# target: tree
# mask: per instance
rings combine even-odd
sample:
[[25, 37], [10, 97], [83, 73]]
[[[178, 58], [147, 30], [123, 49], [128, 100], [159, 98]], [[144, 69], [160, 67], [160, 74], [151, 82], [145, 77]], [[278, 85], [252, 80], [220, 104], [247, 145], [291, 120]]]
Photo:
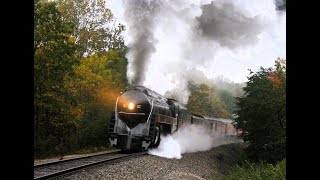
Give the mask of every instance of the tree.
[[264, 160], [270, 162], [275, 162], [282, 159], [286, 156], [285, 150], [286, 146], [286, 73], [285, 60], [278, 58], [275, 62], [275, 68], [268, 68], [268, 69], [261, 67], [259, 72], [254, 73], [251, 71], [248, 79], [247, 86], [243, 88], [245, 93], [244, 96], [237, 98], [237, 108], [236, 112], [238, 116], [235, 120], [236, 122], [236, 128], [242, 130], [241, 138], [245, 141], [251, 142], [247, 150], [249, 157], [255, 160]]
[[243, 91], [242, 89], [245, 85], [245, 83], [240, 83], [242, 84], [230, 82], [228, 80], [224, 80], [222, 76], [215, 78], [214, 85], [215, 86], [217, 91], [217, 95], [221, 102], [225, 105], [226, 109], [230, 114], [234, 114], [235, 108], [235, 97], [238, 97], [243, 95]]
[[[107, 144], [105, 140], [107, 125], [110, 118], [115, 101], [117, 97], [127, 84], [126, 73], [127, 61], [125, 57], [126, 49], [123, 43], [121, 33], [124, 27], [106, 27], [104, 23], [113, 21], [110, 10], [104, 8], [104, 1], [98, 0], [80, 0], [72, 1], [68, 0], [55, 2], [44, 0], [36, 0], [34, 6], [34, 94], [34, 146], [35, 154], [40, 155], [62, 153], [68, 151], [77, 150], [84, 147], [101, 146]], [[89, 55], [83, 56], [85, 52]]]
[[72, 76], [72, 68], [78, 64], [79, 62], [74, 55], [77, 48], [73, 40], [72, 32], [73, 24], [69, 22], [65, 22], [57, 8], [55, 2], [49, 2], [38, 0], [36, 0], [34, 6], [34, 112], [35, 144], [36, 150], [42, 147], [52, 148], [57, 147], [61, 152], [63, 147], [67, 142], [67, 138], [77, 126], [77, 121], [81, 115], [81, 113], [64, 87], [64, 81], [66, 75]]
[[67, 85], [68, 89], [77, 100], [77, 104], [83, 105], [83, 112], [84, 114], [81, 120], [80, 127], [77, 137], [80, 147], [102, 146], [106, 144], [105, 139], [107, 126], [110, 119], [111, 115], [116, 99], [124, 89], [127, 83], [125, 73], [127, 62], [117, 51], [109, 50], [106, 55], [100, 56], [96, 54], [81, 59], [80, 65], [74, 68], [75, 75], [68, 78]]
[[113, 50], [124, 51], [125, 49], [123, 38], [120, 32], [124, 31], [124, 26], [120, 24], [116, 25], [113, 23], [114, 19], [110, 9], [106, 8], [106, 2], [103, 0], [58, 0], [58, 7], [65, 21], [69, 21], [74, 23], [75, 25], [73, 29], [73, 36], [75, 36], [76, 43], [81, 47], [78, 52], [78, 58], [91, 55], [95, 53], [100, 54], [109, 50]]
[[191, 93], [190, 94], [187, 105], [188, 110], [192, 113], [200, 114], [205, 115], [210, 115], [215, 117], [224, 118], [232, 118], [231, 114], [227, 112], [226, 108], [225, 107], [218, 98], [217, 94], [215, 89], [205, 84], [196, 85], [191, 82], [190, 81], [188, 86]]

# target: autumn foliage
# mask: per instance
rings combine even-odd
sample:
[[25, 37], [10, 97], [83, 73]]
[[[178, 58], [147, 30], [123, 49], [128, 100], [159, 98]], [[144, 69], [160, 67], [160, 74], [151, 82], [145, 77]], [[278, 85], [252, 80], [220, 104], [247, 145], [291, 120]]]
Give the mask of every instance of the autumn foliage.
[[[114, 102], [116, 98], [127, 85], [126, 74], [127, 61], [125, 57], [126, 48], [120, 35], [123, 29], [123, 25], [115, 26], [111, 23], [113, 19], [112, 15], [109, 9], [105, 8], [104, 1], [99, 1], [92, 7], [92, 1], [77, 0], [75, 1], [68, 0], [56, 1], [36, 0], [34, 3], [34, 151], [35, 157], [57, 154], [63, 155], [67, 152], [78, 150], [82, 148], [93, 147], [106, 146], [106, 131], [111, 115]], [[99, 20], [97, 13], [95, 20], [89, 18], [92, 17], [93, 9], [100, 13]]]
[[236, 122], [236, 128], [242, 131], [241, 137], [244, 141], [249, 142], [249, 146], [247, 150], [247, 153], [250, 158], [254, 160], [261, 160], [271, 162], [275, 162], [284, 159], [286, 156], [286, 72], [285, 61], [281, 59], [277, 59], [275, 63], [275, 68], [262, 68], [256, 73], [251, 72], [248, 78], [247, 86], [243, 88], [245, 93], [244, 96], [238, 98], [237, 106], [238, 108], [236, 112], [238, 116], [235, 120]]

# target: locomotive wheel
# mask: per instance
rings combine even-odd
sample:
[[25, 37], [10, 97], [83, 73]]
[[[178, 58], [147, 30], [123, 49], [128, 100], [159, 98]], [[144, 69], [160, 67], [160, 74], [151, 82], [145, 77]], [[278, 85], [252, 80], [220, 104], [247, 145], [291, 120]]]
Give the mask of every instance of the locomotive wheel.
[[156, 137], [154, 145], [154, 147], [158, 147], [160, 143], [161, 139], [160, 136], [161, 132], [160, 134], [160, 129], [157, 125], [156, 130]]

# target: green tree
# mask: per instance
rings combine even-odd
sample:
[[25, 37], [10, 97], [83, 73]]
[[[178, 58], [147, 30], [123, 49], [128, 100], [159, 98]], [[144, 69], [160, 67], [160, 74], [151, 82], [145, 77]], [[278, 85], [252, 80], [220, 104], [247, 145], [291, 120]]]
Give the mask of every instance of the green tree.
[[106, 2], [103, 0], [58, 0], [59, 9], [62, 14], [64, 19], [67, 21], [73, 22], [75, 25], [73, 29], [73, 34], [75, 37], [76, 43], [81, 47], [78, 52], [78, 58], [91, 55], [95, 53], [100, 54], [109, 50], [114, 49], [112, 50], [124, 51], [125, 49], [123, 38], [121, 33], [124, 29], [124, 26], [120, 24], [116, 25], [114, 22], [113, 14], [111, 13], [110, 9], [106, 8]]
[[[112, 15], [109, 9], [104, 8], [104, 1], [79, 0], [73, 1], [60, 1], [36, 0], [34, 3], [34, 110], [34, 149], [36, 155], [55, 154], [59, 152], [62, 156], [66, 151], [80, 150], [78, 148], [106, 145], [106, 132], [108, 123], [110, 119], [113, 106], [117, 97], [127, 84], [126, 73], [127, 61], [125, 57], [126, 49], [123, 43], [121, 33], [124, 29], [124, 26], [112, 27], [104, 25], [108, 22], [113, 22]], [[88, 56], [83, 57], [83, 53], [88, 53]]]
[[127, 62], [125, 58], [120, 55], [117, 51], [110, 50], [101, 56], [96, 54], [81, 59], [80, 65], [74, 68], [75, 76], [68, 78], [67, 85], [68, 89], [77, 100], [77, 103], [83, 105], [83, 115], [80, 126], [80, 130], [77, 135], [78, 142], [80, 147], [89, 147], [106, 145], [105, 136], [106, 138], [106, 131], [116, 99], [124, 89], [126, 87], [127, 81], [125, 77], [125, 73]]
[[242, 137], [244, 141], [251, 142], [247, 150], [249, 157], [255, 160], [263, 160], [271, 162], [275, 162], [286, 157], [286, 73], [285, 60], [278, 58], [275, 62], [275, 68], [261, 68], [257, 73], [250, 72], [250, 76], [248, 79], [247, 86], [243, 88], [245, 93], [244, 96], [237, 98], [237, 106], [238, 108], [236, 112], [238, 116], [235, 120], [236, 122], [236, 128], [242, 130]]
[[191, 81], [188, 86], [191, 93], [188, 100], [187, 107], [190, 112], [193, 113], [205, 115], [209, 115], [220, 118], [232, 118], [231, 114], [227, 112], [226, 108], [225, 107], [218, 98], [217, 95], [216, 90], [212, 87], [207, 86], [209, 85], [203, 84], [197, 85], [192, 83]]
[[229, 82], [220, 77], [221, 78], [217, 77], [215, 80], [214, 85], [215, 86], [217, 91], [217, 95], [221, 102], [222, 103], [225, 105], [226, 109], [230, 114], [234, 114], [234, 112], [236, 109], [235, 101], [236, 101], [235, 97], [239, 97], [243, 95], [243, 91], [242, 88], [246, 85], [243, 83], [240, 84], [238, 83]]
[[73, 67], [79, 63], [74, 54], [77, 48], [73, 40], [72, 34], [73, 24], [69, 22], [65, 22], [57, 8], [55, 2], [51, 2], [36, 0], [34, 6], [34, 130], [35, 150], [52, 149], [56, 148], [61, 152], [63, 151], [63, 147], [68, 143], [67, 138], [77, 127], [77, 120], [82, 116], [77, 105], [73, 103], [73, 99], [69, 96], [69, 92], [64, 87], [65, 76], [67, 75], [71, 76]]

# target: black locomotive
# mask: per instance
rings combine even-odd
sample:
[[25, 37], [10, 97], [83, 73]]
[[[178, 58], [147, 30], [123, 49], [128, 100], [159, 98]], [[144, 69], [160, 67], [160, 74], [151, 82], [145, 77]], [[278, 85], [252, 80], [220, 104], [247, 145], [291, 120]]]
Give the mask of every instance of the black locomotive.
[[[157, 147], [161, 141], [160, 134], [164, 134], [164, 135], [173, 133], [183, 126], [193, 124], [200, 124], [205, 126], [210, 129], [217, 131], [219, 128], [221, 132], [227, 133], [231, 130], [235, 134], [235, 130], [231, 124], [231, 122], [222, 121], [218, 119], [206, 116], [190, 114], [187, 110], [187, 108], [177, 101], [173, 99], [168, 99], [157, 93], [143, 86], [129, 86], [122, 95], [117, 98], [111, 121], [109, 128], [108, 138], [112, 146], [122, 150], [146, 150], [151, 147]], [[230, 124], [228, 129], [227, 124]]]

